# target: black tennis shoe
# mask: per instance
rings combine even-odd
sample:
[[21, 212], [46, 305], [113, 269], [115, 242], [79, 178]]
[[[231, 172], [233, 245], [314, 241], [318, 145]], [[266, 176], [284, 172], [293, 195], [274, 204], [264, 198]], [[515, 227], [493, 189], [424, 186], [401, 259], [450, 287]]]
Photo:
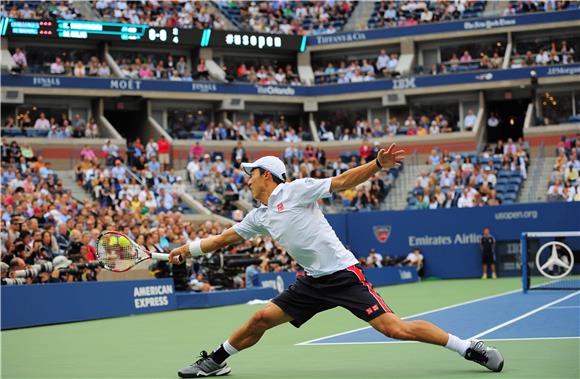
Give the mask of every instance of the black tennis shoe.
[[465, 359], [476, 362], [494, 372], [499, 372], [503, 369], [504, 361], [503, 357], [497, 349], [492, 347], [488, 347], [481, 341], [476, 340], [472, 340], [469, 347], [464, 355]]
[[221, 364], [216, 364], [206, 351], [202, 351], [200, 355], [198, 360], [189, 366], [182, 369], [177, 373], [180, 378], [192, 378], [212, 376], [223, 376], [229, 374], [231, 371], [231, 369], [225, 361]]

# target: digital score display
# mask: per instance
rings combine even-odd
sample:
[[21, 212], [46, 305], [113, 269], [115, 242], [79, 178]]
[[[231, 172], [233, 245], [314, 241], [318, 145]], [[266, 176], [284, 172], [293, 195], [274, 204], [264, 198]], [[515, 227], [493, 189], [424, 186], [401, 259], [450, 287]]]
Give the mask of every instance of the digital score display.
[[186, 29], [155, 27], [147, 25], [89, 21], [63, 20], [50, 21], [42, 20], [20, 20], [4, 18], [0, 21], [0, 31], [2, 36], [17, 36], [43, 38], [101, 40], [131, 42], [140, 42], [170, 45], [195, 45], [200, 46], [202, 31], [197, 29]]
[[267, 51], [304, 52], [306, 45], [306, 36], [277, 35], [236, 31], [188, 29], [158, 27], [141, 24], [130, 24], [94, 21], [70, 20], [23, 20], [7, 18], [1, 18], [0, 23], [0, 35], [10, 37], [20, 37], [44, 39], [120, 41], [129, 43], [136, 42], [180, 46], [187, 46], [233, 48]]

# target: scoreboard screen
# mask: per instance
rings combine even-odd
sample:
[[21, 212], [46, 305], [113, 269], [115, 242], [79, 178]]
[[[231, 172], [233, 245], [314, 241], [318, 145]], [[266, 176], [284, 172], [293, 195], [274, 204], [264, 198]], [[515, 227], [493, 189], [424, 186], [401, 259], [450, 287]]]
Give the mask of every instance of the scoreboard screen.
[[235, 48], [268, 51], [304, 52], [306, 45], [306, 36], [276, 35], [257, 33], [203, 29], [187, 29], [158, 27], [142, 24], [129, 24], [109, 22], [74, 20], [24, 20], [8, 18], [1, 18], [0, 23], [0, 36], [13, 37], [22, 37], [38, 39], [83, 40], [94, 40], [117, 41], [130, 43], [134, 42], [180, 46]]
[[101, 40], [131, 42], [135, 41], [155, 44], [176, 45], [193, 45], [200, 46], [202, 31], [197, 29], [165, 28], [139, 24], [129, 24], [94, 21], [60, 20], [22, 20], [3, 18], [0, 22], [0, 31], [2, 36], [12, 36], [33, 37], [41, 39], [88, 40]]

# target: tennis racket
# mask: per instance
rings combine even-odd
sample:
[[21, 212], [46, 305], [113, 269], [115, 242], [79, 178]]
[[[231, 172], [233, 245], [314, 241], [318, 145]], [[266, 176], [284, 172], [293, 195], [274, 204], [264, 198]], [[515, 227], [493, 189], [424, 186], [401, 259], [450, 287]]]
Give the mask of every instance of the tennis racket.
[[99, 237], [96, 252], [97, 258], [102, 265], [104, 269], [114, 272], [126, 272], [136, 265], [146, 260], [151, 259], [165, 261], [169, 261], [169, 254], [151, 252], [136, 243], [123, 233], [114, 231], [103, 231]]

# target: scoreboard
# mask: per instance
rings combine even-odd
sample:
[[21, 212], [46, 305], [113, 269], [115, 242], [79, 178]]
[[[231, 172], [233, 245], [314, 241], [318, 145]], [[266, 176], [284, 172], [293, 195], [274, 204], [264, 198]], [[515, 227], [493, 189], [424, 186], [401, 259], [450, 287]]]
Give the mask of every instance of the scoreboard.
[[87, 40], [99, 40], [133, 42], [141, 42], [170, 45], [200, 45], [202, 33], [200, 29], [186, 29], [155, 27], [147, 25], [92, 21], [62, 20], [21, 20], [5, 18], [0, 21], [0, 31], [2, 36], [13, 37], [31, 37], [37, 39]]
[[19, 37], [48, 40], [52, 39], [69, 40], [93, 40], [116, 41], [131, 43], [135, 42], [177, 46], [238, 48], [262, 50], [304, 52], [306, 45], [306, 36], [271, 35], [259, 33], [228, 31], [205, 29], [188, 29], [159, 27], [141, 24], [131, 24], [96, 21], [70, 20], [24, 20], [8, 18], [1, 18], [0, 23], [0, 37]]

